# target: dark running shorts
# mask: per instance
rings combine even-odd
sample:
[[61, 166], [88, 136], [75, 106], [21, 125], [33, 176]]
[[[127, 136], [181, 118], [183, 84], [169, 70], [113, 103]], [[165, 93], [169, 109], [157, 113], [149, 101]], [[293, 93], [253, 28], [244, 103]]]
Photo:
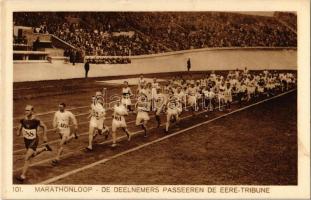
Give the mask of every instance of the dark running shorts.
[[30, 149], [33, 149], [35, 151], [36, 151], [39, 141], [38, 137], [34, 138], [36, 139], [28, 139], [24, 138], [24, 141], [26, 149], [32, 148]]

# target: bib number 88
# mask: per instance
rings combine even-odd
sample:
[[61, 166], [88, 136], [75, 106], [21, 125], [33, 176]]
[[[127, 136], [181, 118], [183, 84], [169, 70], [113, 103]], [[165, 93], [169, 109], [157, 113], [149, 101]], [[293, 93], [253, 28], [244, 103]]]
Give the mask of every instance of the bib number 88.
[[23, 134], [24, 132], [23, 136], [28, 139], [32, 139], [36, 137], [36, 129], [24, 129]]

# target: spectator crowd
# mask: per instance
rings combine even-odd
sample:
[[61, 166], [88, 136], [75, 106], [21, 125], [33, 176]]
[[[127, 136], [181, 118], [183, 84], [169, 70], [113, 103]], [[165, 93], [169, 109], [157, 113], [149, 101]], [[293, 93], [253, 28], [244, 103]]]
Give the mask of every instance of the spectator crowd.
[[293, 29], [297, 31], [297, 22], [296, 13], [290, 12], [275, 12], [275, 17], [279, 20], [283, 21], [284, 22]]
[[130, 59], [125, 57], [126, 58], [121, 57], [115, 58], [112, 57], [108, 58], [99, 56], [99, 57], [96, 56], [91, 58], [86, 58], [86, 61], [93, 64], [127, 64], [131, 63], [131, 60]]
[[[220, 12], [15, 12], [13, 17], [15, 25], [32, 26], [35, 33], [50, 33], [79, 49], [77, 52], [64, 52], [68, 55], [76, 54], [72, 57], [91, 56], [123, 56], [153, 54], [165, 52], [212, 47], [297, 47], [297, 35], [285, 25], [278, 20], [281, 17], [290, 26], [297, 30], [297, 16], [291, 13], [279, 13], [273, 17], [246, 15], [238, 13]], [[127, 62], [126, 60], [119, 59], [119, 62]], [[102, 62], [116, 62], [104, 60]]]

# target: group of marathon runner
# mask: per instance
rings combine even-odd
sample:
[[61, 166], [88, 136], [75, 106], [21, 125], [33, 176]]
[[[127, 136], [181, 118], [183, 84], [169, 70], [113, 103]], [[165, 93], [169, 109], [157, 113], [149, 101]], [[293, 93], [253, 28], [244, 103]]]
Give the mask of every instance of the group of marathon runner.
[[[176, 77], [163, 83], [158, 82], [156, 78], [149, 82], [141, 75], [138, 81], [138, 87], [134, 94], [127, 81], [124, 82], [120, 97], [111, 108], [107, 108], [108, 102], [105, 102], [104, 93], [98, 90], [92, 98], [90, 113], [89, 132], [87, 151], [92, 151], [94, 138], [101, 134], [107, 140], [111, 132], [112, 140], [112, 147], [117, 147], [117, 130], [121, 129], [126, 135], [129, 142], [133, 134], [127, 129], [126, 117], [130, 114], [136, 114], [136, 126], [140, 126], [144, 133], [144, 137], [147, 137], [148, 123], [150, 119], [150, 113], [154, 113], [158, 129], [161, 125], [161, 115], [166, 114], [165, 132], [168, 132], [172, 124], [178, 124], [182, 112], [189, 111], [194, 115], [200, 110], [212, 111], [217, 109], [218, 111], [230, 110], [232, 102], [236, 101], [241, 107], [243, 102], [251, 101], [257, 98], [263, 98], [275, 95], [278, 92], [283, 92], [296, 86], [296, 74], [289, 72], [280, 72], [267, 70], [250, 72], [246, 68], [242, 72], [241, 70], [229, 71], [226, 76], [212, 72], [199, 79], [183, 79], [183, 77]], [[17, 131], [17, 135], [23, 136], [26, 149], [25, 162], [21, 174], [15, 178], [22, 182], [26, 179], [26, 173], [29, 167], [30, 160], [34, 157], [45, 151], [53, 151], [47, 142], [46, 125], [34, 115], [34, 105], [27, 105], [25, 108], [25, 117], [20, 120], [20, 124]], [[52, 162], [54, 166], [58, 164], [66, 143], [73, 139], [78, 139], [78, 124], [75, 115], [66, 109], [66, 103], [59, 103], [59, 110], [54, 114], [53, 125], [60, 137], [60, 141], [56, 155]], [[107, 115], [107, 111], [112, 109], [112, 118], [111, 131], [105, 121]], [[39, 141], [38, 132], [39, 127], [43, 129], [43, 147], [38, 148]]]

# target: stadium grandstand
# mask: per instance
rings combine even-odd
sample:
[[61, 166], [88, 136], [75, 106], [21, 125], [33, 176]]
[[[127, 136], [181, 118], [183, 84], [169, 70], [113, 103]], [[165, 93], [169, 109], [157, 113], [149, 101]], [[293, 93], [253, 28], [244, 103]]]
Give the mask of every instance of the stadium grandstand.
[[215, 12], [15, 12], [13, 16], [14, 24], [13, 44], [14, 60], [48, 61], [52, 59], [63, 59], [74, 64], [78, 62], [84, 62], [86, 57], [90, 63], [111, 64], [126, 64], [131, 63], [130, 56], [157, 54], [161, 53], [204, 48], [242, 47], [297, 47], [297, 18], [295, 13], [276, 12], [271, 16], [252, 15], [239, 13]]
[[13, 100], [12, 118], [7, 128], [13, 130], [13, 184], [55, 185], [60, 184], [79, 185], [225, 185], [294, 186], [298, 184], [298, 148], [300, 144], [297, 135], [297, 86], [298, 82], [297, 71], [304, 65], [297, 61], [297, 14], [292, 12], [13, 12]]

